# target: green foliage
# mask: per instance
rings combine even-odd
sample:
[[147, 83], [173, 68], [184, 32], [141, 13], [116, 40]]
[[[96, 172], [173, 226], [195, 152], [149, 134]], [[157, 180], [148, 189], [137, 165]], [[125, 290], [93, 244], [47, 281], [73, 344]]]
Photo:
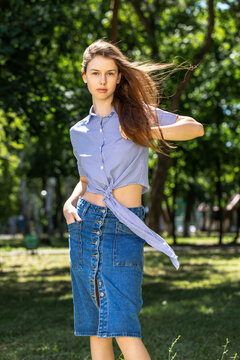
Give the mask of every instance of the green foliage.
[[22, 119], [12, 112], [5, 113], [5, 111], [0, 109], [0, 137], [1, 141], [0, 150], [0, 186], [1, 190], [0, 205], [1, 220], [6, 223], [8, 218], [13, 214], [19, 212], [19, 203], [18, 190], [20, 181], [16, 175], [18, 167], [20, 163], [19, 153], [24, 147], [24, 136], [23, 136], [25, 129]]
[[[90, 43], [99, 37], [108, 39], [112, 23], [112, 10], [109, 6], [109, 1], [92, 0], [85, 2], [64, 0], [58, 1], [12, 0], [3, 2], [1, 11], [0, 48], [1, 81], [0, 92], [0, 133], [1, 137], [0, 160], [0, 184], [4, 194], [0, 201], [0, 220], [5, 221], [10, 214], [18, 213], [19, 205], [18, 192], [21, 177], [27, 178], [28, 186], [35, 179], [41, 179], [44, 185], [48, 177], [53, 176], [60, 179], [59, 184], [68, 176], [78, 179], [76, 162], [73, 156], [69, 136], [69, 127], [87, 115], [91, 102], [91, 97], [81, 78], [80, 70], [83, 52]], [[217, 204], [217, 183], [221, 181], [222, 193], [227, 194], [221, 200], [223, 208], [232, 194], [239, 191], [240, 126], [238, 121], [240, 84], [239, 57], [240, 45], [238, 32], [239, 26], [239, 10], [234, 0], [225, 6], [215, 2], [215, 24], [212, 47], [198, 68], [182, 96], [177, 113], [184, 115], [189, 115], [204, 124], [205, 136], [193, 140], [177, 143], [178, 148], [171, 153], [172, 162], [165, 194], [171, 198], [175, 182], [175, 170], [173, 166], [177, 163], [178, 179], [178, 191], [184, 200], [188, 197], [190, 190], [196, 201], [205, 201]], [[190, 63], [203, 43], [206, 32], [208, 17], [206, 3], [201, 1], [181, 0], [175, 3], [167, 0], [160, 2], [148, 1], [138, 3], [142, 18], [129, 0], [121, 2], [118, 15], [118, 46], [131, 60], [148, 60], [180, 63], [185, 60]], [[166, 109], [170, 109], [170, 101], [185, 73], [185, 71], [174, 73], [170, 80], [161, 84], [165, 94], [161, 106]], [[151, 185], [152, 172], [157, 155], [150, 151], [149, 173]]]

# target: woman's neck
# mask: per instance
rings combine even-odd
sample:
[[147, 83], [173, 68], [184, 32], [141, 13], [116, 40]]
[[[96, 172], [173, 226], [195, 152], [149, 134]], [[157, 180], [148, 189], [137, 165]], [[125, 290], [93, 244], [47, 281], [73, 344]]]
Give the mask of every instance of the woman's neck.
[[93, 101], [93, 111], [97, 116], [104, 117], [110, 114], [112, 109], [113, 104], [111, 98], [110, 101], [98, 102], [100, 101]]

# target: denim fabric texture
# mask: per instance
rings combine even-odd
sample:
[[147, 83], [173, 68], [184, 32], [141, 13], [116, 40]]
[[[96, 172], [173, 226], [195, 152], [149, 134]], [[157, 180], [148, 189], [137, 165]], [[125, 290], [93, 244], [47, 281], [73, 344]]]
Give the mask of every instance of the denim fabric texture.
[[[113, 194], [113, 190], [127, 185], [138, 184], [142, 185], [142, 195], [148, 190], [148, 166], [149, 148], [141, 146], [128, 139], [124, 139], [121, 134], [119, 128], [120, 123], [117, 113], [113, 105], [110, 114], [104, 117], [100, 117], [93, 112], [93, 106], [91, 106], [88, 116], [80, 121], [70, 128], [70, 136], [73, 148], [73, 152], [77, 160], [78, 168], [80, 177], [87, 177], [88, 181], [86, 191], [104, 195], [103, 201], [106, 205], [118, 219], [122, 223], [135, 234], [143, 239], [151, 246], [169, 256], [174, 266], [178, 269], [179, 265], [176, 255], [173, 250], [162, 237], [151, 229], [133, 212], [116, 200]], [[173, 125], [179, 115], [156, 108], [158, 119], [160, 125]]]
[[[145, 241], [133, 232], [115, 216], [108, 207], [95, 205], [79, 197], [77, 208], [78, 213], [82, 220], [68, 224], [70, 256], [70, 269], [72, 284], [74, 315], [74, 335], [79, 336], [87, 336], [96, 335], [101, 338], [106, 337], [126, 336], [141, 337], [141, 328], [139, 320], [139, 314], [143, 303], [142, 296], [142, 285], [144, 258], [143, 251]], [[143, 221], [145, 215], [143, 205], [127, 209]], [[97, 286], [99, 295], [97, 300]]]

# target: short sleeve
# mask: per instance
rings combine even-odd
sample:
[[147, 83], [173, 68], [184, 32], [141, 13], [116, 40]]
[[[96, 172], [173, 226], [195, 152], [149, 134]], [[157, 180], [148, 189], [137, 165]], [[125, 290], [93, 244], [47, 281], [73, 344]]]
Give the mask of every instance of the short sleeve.
[[70, 132], [70, 138], [73, 149], [73, 153], [76, 158], [77, 162], [78, 172], [80, 177], [86, 177], [86, 173], [82, 167], [81, 164], [81, 160], [79, 155], [77, 151], [77, 142], [75, 140], [75, 136], [73, 135], [73, 131], [71, 127]]
[[158, 120], [160, 126], [169, 125], [174, 124], [176, 122], [178, 115], [161, 109], [160, 108], [156, 108], [157, 112]]
[[86, 177], [86, 174], [84, 170], [81, 165], [79, 156], [77, 152], [73, 149], [73, 153], [77, 160], [77, 164], [79, 176], [82, 177]]

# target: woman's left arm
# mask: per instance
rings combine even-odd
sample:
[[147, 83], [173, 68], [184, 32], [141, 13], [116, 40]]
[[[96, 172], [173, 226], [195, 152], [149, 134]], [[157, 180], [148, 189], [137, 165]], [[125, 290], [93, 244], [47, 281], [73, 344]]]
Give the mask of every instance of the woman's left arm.
[[[204, 129], [203, 125], [191, 117], [178, 115], [178, 116], [175, 123], [170, 125], [165, 125], [161, 126], [162, 133], [165, 140], [170, 140], [181, 141], [193, 139], [204, 135]], [[159, 128], [153, 126], [152, 128], [151, 126], [153, 138], [161, 140], [161, 135], [157, 129]]]

